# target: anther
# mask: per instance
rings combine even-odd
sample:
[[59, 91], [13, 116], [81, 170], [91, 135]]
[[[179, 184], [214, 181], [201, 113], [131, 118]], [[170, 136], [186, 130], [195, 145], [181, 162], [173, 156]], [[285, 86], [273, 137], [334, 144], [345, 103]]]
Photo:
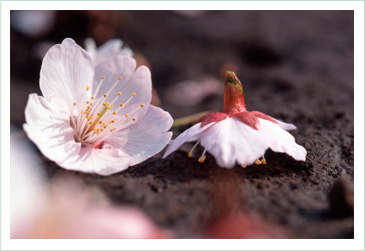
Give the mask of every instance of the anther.
[[140, 107], [144, 107], [144, 104], [141, 104]]
[[133, 121], [137, 120], [135, 119], [137, 118], [132, 118]]
[[104, 80], [105, 78], [105, 76], [102, 76], [101, 79]]
[[120, 107], [123, 107], [125, 105], [122, 103], [120, 103]]
[[118, 113], [114, 111], [113, 114], [114, 115], [116, 115]]
[[133, 96], [136, 96], [136, 93], [132, 93]]
[[105, 94], [102, 96], [107, 97], [107, 95]]
[[121, 76], [117, 78], [120, 80], [123, 78]]
[[87, 86], [86, 90], [89, 91], [90, 89], [90, 85], [87, 85]]
[[76, 106], [76, 102], [74, 102], [73, 105]]
[[94, 96], [92, 96], [91, 99], [94, 99]]
[[188, 153], [188, 157], [191, 158], [193, 157], [193, 153], [191, 151]]
[[262, 163], [258, 158], [255, 162], [256, 165], [261, 165]]
[[204, 163], [204, 162], [206, 158], [206, 156], [203, 156], [199, 158], [198, 161], [200, 163]]
[[241, 165], [242, 168], [246, 168], [246, 165]]
[[125, 114], [125, 117], [129, 117], [129, 114]]
[[261, 163], [264, 165], [266, 165], [266, 159], [264, 157], [261, 159]]
[[205, 148], [201, 156], [198, 160], [199, 163], [203, 163], [204, 162], [206, 158], [205, 153], [206, 153], [206, 149]]
[[120, 92], [118, 92], [118, 96], [121, 96], [122, 93]]

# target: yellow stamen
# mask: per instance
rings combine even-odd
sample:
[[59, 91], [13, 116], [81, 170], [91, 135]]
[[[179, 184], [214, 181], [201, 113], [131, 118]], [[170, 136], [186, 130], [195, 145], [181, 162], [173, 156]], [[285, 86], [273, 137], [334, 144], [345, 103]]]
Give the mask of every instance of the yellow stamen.
[[114, 115], [116, 115], [118, 113], [114, 111], [113, 114]]
[[258, 158], [255, 162], [256, 165], [261, 165], [262, 163]]
[[136, 96], [136, 93], [132, 93], [133, 96]]
[[102, 76], [101, 79], [104, 80], [105, 78], [105, 76]]
[[120, 107], [123, 107], [125, 105], [122, 103], [120, 103]]
[[120, 92], [118, 92], [118, 96], [121, 96], [122, 93]]
[[129, 114], [125, 114], [125, 117], [129, 117]]
[[199, 163], [203, 163], [205, 161], [206, 157], [207, 156], [201, 156], [198, 160]]
[[246, 165], [241, 165], [242, 168], [246, 168]]
[[261, 161], [263, 165], [266, 165], [266, 159], [264, 158], [263, 157]]
[[117, 78], [120, 80], [123, 78], [121, 76]]
[[137, 118], [132, 118], [133, 121], [137, 120], [135, 119]]
[[191, 158], [193, 157], [193, 153], [191, 151], [188, 153], [188, 157]]
[[94, 96], [92, 96], [91, 99], [94, 99]]
[[87, 86], [86, 90], [89, 91], [90, 89], [90, 85], [87, 85]]
[[100, 124], [103, 122], [99, 120], [102, 118], [102, 117], [107, 111], [111, 109], [111, 105], [108, 101], [107, 103], [106, 101], [104, 109], [99, 113], [101, 114], [98, 114], [98, 116], [90, 127], [88, 131], [89, 132], [94, 128], [96, 124], [100, 121]]
[[105, 94], [102, 96], [107, 97], [107, 95]]
[[76, 102], [72, 103], [75, 105], [73, 106], [76, 106]]
[[144, 104], [141, 104], [140, 107], [144, 107]]

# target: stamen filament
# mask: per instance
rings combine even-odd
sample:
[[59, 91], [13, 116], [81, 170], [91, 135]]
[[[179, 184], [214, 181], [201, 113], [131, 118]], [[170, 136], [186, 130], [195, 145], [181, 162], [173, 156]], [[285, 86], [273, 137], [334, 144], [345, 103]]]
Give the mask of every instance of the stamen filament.
[[95, 119], [93, 123], [88, 130], [88, 132], [90, 132], [100, 120], [105, 113], [109, 110], [111, 109], [112, 105], [108, 102], [106, 102], [104, 109], [101, 111], [99, 116]]
[[188, 157], [191, 158], [193, 157], [193, 152], [197, 146], [200, 142], [200, 140], [198, 140], [194, 145], [190, 151], [189, 150]]

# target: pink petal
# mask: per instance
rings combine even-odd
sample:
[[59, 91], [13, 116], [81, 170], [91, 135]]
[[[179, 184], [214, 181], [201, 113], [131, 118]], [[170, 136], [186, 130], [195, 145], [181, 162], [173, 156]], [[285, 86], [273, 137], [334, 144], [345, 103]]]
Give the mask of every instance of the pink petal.
[[81, 148], [81, 144], [74, 141], [74, 133], [72, 128], [70, 125], [69, 115], [67, 110], [67, 106], [63, 100], [63, 99], [57, 96], [52, 97], [50, 101], [48, 101], [44, 98], [35, 94], [30, 94], [27, 105], [25, 109], [26, 124], [23, 127], [28, 136], [38, 147], [41, 152], [48, 158], [56, 162], [60, 162], [71, 159], [75, 159]]
[[63, 41], [61, 45], [55, 45], [49, 50], [43, 60], [40, 75], [40, 87], [43, 95], [48, 101], [52, 96], [57, 95], [61, 97], [66, 101], [66, 105], [70, 108], [72, 108], [74, 102], [78, 102], [85, 90], [87, 85], [92, 83], [93, 76], [94, 72], [91, 60], [88, 54], [71, 39], [68, 38]]
[[121, 131], [107, 140], [106, 143], [116, 147], [120, 149], [132, 157], [131, 166], [139, 163], [158, 153], [167, 145], [171, 138], [172, 133], [166, 131], [170, 129], [173, 122], [172, 118], [169, 113], [164, 111], [160, 108], [150, 105], [146, 114], [140, 121]]
[[[151, 74], [148, 68], [144, 66], [139, 67], [135, 72], [136, 62], [133, 58], [126, 56], [117, 56], [112, 59], [108, 59], [97, 66], [95, 70], [95, 76], [93, 89], [96, 89], [97, 84], [100, 82], [102, 76], [106, 76], [102, 84], [99, 93], [97, 97], [101, 97], [102, 95], [107, 93], [121, 75], [122, 79], [107, 98], [109, 102], [116, 96], [118, 92], [123, 93], [116, 101], [112, 110], [117, 109], [122, 102], [124, 104], [123, 109], [118, 113], [123, 114], [129, 114], [138, 121], [146, 114], [149, 103], [150, 104], [152, 96], [152, 85]], [[133, 98], [126, 105], [127, 100], [131, 98]], [[132, 97], [134, 92], [136, 95]], [[145, 107], [141, 107], [142, 103]]]
[[286, 153], [291, 156], [295, 159], [299, 161], [305, 161], [306, 156], [306, 152], [305, 148], [295, 143], [294, 137], [289, 133], [283, 129], [277, 124], [263, 119], [259, 119], [261, 124], [260, 128], [260, 132], [261, 132], [268, 142], [269, 146], [273, 151], [277, 152]]
[[228, 118], [215, 124], [202, 134], [201, 139], [201, 145], [205, 147], [207, 151], [214, 156], [219, 166], [231, 168], [238, 162], [241, 165], [249, 165], [254, 163], [258, 158], [262, 157], [268, 147], [268, 145], [265, 139], [260, 132], [245, 124], [236, 118]]
[[175, 151], [183, 144], [186, 142], [190, 142], [198, 140], [201, 136], [204, 131], [211, 127], [215, 123], [212, 123], [203, 127], [201, 127], [201, 123], [198, 123], [188, 129], [179, 135], [175, 140], [171, 140], [170, 145], [163, 156], [163, 158], [165, 158], [170, 154]]

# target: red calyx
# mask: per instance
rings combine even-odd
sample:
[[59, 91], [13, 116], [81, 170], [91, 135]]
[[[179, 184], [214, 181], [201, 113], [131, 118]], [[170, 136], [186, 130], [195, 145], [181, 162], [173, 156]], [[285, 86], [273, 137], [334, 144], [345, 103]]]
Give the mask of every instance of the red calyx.
[[221, 121], [227, 117], [234, 117], [238, 119], [242, 122], [256, 130], [258, 130], [260, 124], [258, 118], [265, 119], [275, 123], [279, 123], [275, 119], [263, 113], [256, 111], [247, 111], [244, 100], [242, 84], [233, 71], [226, 71], [226, 82], [224, 98], [224, 104], [223, 113], [218, 112], [206, 114], [199, 119], [199, 122], [201, 122], [201, 127], [202, 127], [213, 122], [217, 122]]

